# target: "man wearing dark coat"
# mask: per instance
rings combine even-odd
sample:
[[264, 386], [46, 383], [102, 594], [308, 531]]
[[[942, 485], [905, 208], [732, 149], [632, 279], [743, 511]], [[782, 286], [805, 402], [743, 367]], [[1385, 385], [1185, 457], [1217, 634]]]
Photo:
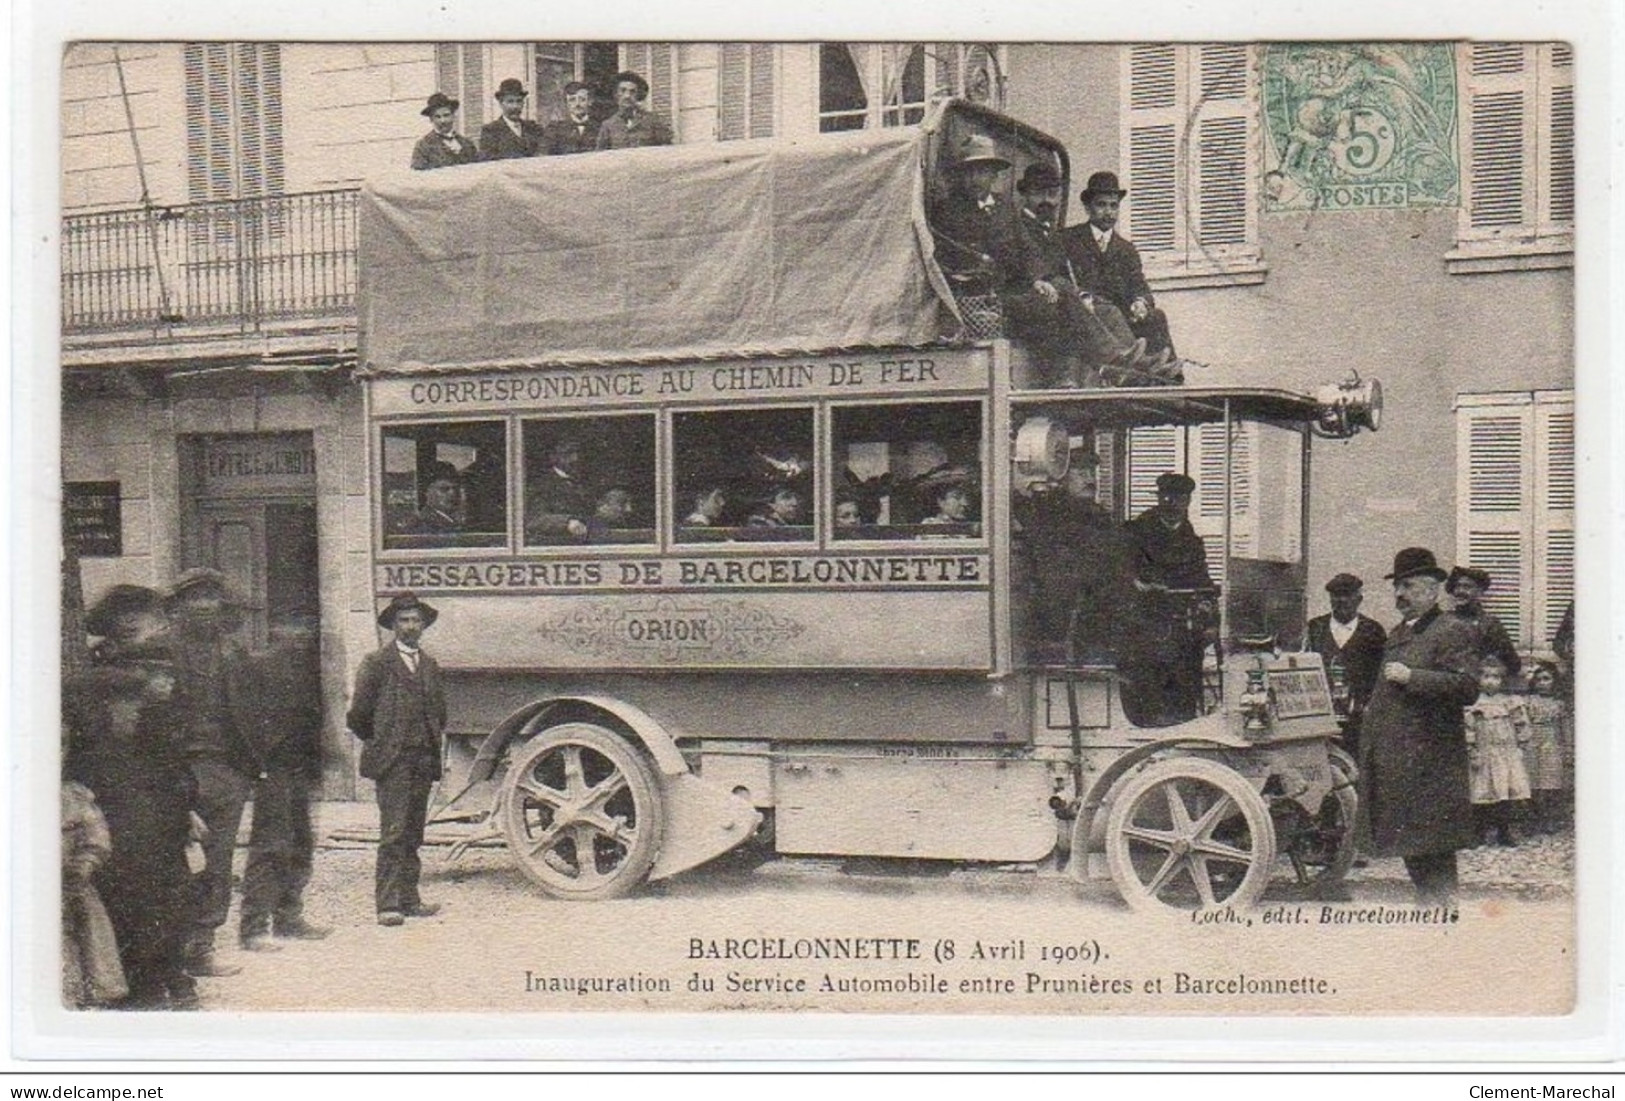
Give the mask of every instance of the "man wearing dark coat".
[[1207, 566], [1204, 543], [1187, 518], [1196, 482], [1182, 473], [1164, 472], [1155, 479], [1159, 503], [1125, 524], [1125, 550], [1132, 589], [1120, 636], [1121, 693], [1125, 713], [1137, 726], [1166, 726], [1194, 719], [1201, 712], [1204, 656], [1216, 589]]
[[478, 151], [474, 143], [455, 132], [455, 114], [460, 105], [459, 101], [436, 91], [429, 98], [426, 106], [420, 113], [431, 120], [432, 130], [416, 143], [412, 156], [411, 167], [416, 170], [430, 170], [474, 163], [479, 159]]
[[594, 512], [594, 497], [585, 484], [581, 467], [582, 452], [580, 442], [573, 437], [560, 437], [549, 450], [549, 465], [527, 482], [525, 534], [527, 544], [550, 544], [580, 542], [588, 536], [588, 520]]
[[253, 790], [253, 815], [244, 877], [239, 936], [243, 948], [260, 951], [277, 948], [271, 938], [314, 940], [325, 938], [331, 930], [308, 922], [303, 915], [303, 892], [311, 877], [314, 852], [310, 796], [321, 775], [322, 699], [318, 640], [313, 625], [280, 624], [272, 628], [272, 647], [254, 663], [255, 737], [264, 768]]
[[1446, 576], [1429, 549], [1412, 547], [1396, 553], [1393, 571], [1386, 577], [1394, 582], [1396, 605], [1404, 620], [1389, 633], [1378, 678], [1362, 722], [1359, 788], [1360, 848], [1376, 857], [1402, 856], [1420, 901], [1427, 905], [1450, 901], [1457, 886], [1457, 850], [1477, 845], [1478, 836], [1469, 795], [1469, 768], [1463, 710], [1478, 698], [1478, 656], [1470, 627], [1438, 606], [1441, 585]]
[[424, 902], [419, 893], [421, 866], [418, 850], [422, 844], [431, 787], [441, 777], [441, 739], [448, 715], [439, 665], [419, 645], [423, 631], [435, 622], [439, 612], [409, 592], [394, 598], [378, 617], [378, 625], [392, 631], [394, 638], [362, 659], [346, 720], [349, 730], [364, 743], [360, 761], [360, 775], [374, 781], [381, 820], [375, 879], [375, 903], [379, 925], [400, 926], [407, 917], [429, 916], [440, 911], [440, 905]]
[[1445, 583], [1445, 590], [1454, 600], [1453, 615], [1467, 624], [1474, 634], [1481, 657], [1498, 659], [1505, 668], [1508, 679], [1517, 677], [1521, 669], [1521, 659], [1505, 627], [1499, 619], [1482, 606], [1482, 594], [1491, 588], [1491, 578], [1487, 571], [1473, 567], [1454, 566]]
[[563, 87], [568, 114], [565, 118], [549, 121], [543, 127], [543, 155], [568, 155], [596, 151], [599, 127], [591, 117], [593, 95], [590, 86], [580, 81], [571, 81]]
[[535, 122], [522, 117], [525, 101], [529, 94], [517, 78], [505, 78], [495, 94], [501, 109], [499, 117], [482, 127], [478, 143], [480, 160], [485, 161], [533, 157], [541, 154], [543, 137], [542, 128]]
[[600, 125], [596, 146], [597, 150], [613, 150], [673, 144], [673, 133], [670, 122], [659, 113], [650, 111], [642, 106], [649, 93], [649, 83], [639, 74], [628, 70], [616, 74], [614, 83], [617, 111]]
[[[168, 663], [167, 623], [161, 594], [143, 586], [115, 585], [89, 610], [84, 624], [88, 633], [100, 638], [93, 665], [63, 684], [64, 721], [69, 733], [63, 765], [64, 775], [94, 792], [111, 834], [112, 854], [92, 878], [111, 921], [130, 993], [116, 1007], [141, 1010], [189, 1010], [198, 1007], [197, 985], [184, 966], [194, 894], [186, 857], [196, 787], [177, 740], [173, 666]], [[135, 715], [114, 713], [133, 704]]]
[[1085, 224], [1068, 227], [1063, 238], [1076, 275], [1079, 290], [1109, 300], [1126, 317], [1136, 337], [1144, 340], [1148, 354], [1174, 353], [1166, 316], [1155, 304], [1137, 248], [1116, 230], [1121, 201], [1129, 193], [1120, 187], [1115, 173], [1097, 172], [1091, 175], [1080, 197], [1090, 216]]
[[1352, 574], [1340, 573], [1327, 582], [1325, 588], [1330, 597], [1331, 612], [1308, 620], [1305, 650], [1321, 655], [1332, 689], [1334, 706], [1343, 724], [1342, 740], [1346, 749], [1357, 757], [1361, 717], [1376, 682], [1387, 634], [1380, 624], [1358, 612], [1363, 596], [1363, 582]]
[[1095, 501], [1099, 462], [1092, 449], [1075, 450], [1060, 488], [1017, 498], [1015, 511], [1020, 530], [1012, 544], [1018, 567], [1029, 580], [1024, 591], [1031, 599], [1029, 651], [1034, 659], [1046, 662], [1065, 660], [1101, 661], [1115, 648], [1116, 612], [1126, 582], [1122, 574], [1122, 529], [1109, 512]]
[[262, 767], [250, 729], [254, 717], [252, 693], [247, 682], [247, 653], [230, 635], [241, 625], [241, 602], [232, 595], [225, 575], [207, 566], [187, 570], [177, 578], [165, 603], [174, 622], [172, 640], [177, 676], [176, 696], [182, 750], [197, 785], [197, 812], [208, 830], [203, 840], [205, 867], [194, 879], [196, 897], [193, 929], [187, 951], [187, 970], [195, 976], [230, 976], [241, 969], [215, 961], [215, 933], [227, 921], [232, 891], [232, 862], [243, 811]]

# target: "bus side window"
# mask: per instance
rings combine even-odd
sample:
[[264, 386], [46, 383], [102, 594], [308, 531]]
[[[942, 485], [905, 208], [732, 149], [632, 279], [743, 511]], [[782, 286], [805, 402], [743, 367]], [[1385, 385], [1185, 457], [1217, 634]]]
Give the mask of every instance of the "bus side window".
[[655, 543], [655, 417], [639, 414], [525, 420], [522, 427], [524, 474], [524, 544], [528, 546], [617, 544], [646, 545]]
[[674, 541], [681, 543], [740, 541], [806, 542], [815, 539], [815, 503], [813, 497], [813, 416], [811, 408], [676, 413], [673, 417], [674, 489]]
[[837, 407], [833, 411], [833, 439], [831, 483], [833, 490], [833, 535], [836, 540], [907, 540], [981, 537], [983, 497], [981, 480], [982, 410], [979, 402], [931, 402]]
[[388, 426], [382, 429], [382, 494], [385, 549], [419, 549], [503, 546], [507, 541], [506, 456], [506, 428], [500, 420]]

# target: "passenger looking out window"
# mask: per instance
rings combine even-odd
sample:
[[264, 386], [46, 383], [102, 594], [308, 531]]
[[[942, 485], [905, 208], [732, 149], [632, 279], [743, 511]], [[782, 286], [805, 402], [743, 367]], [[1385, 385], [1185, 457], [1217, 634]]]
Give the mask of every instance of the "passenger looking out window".
[[524, 545], [531, 546], [610, 544], [650, 544], [654, 542], [654, 417], [645, 415], [611, 415], [528, 421], [523, 424], [525, 467], [524, 492]]
[[982, 412], [980, 403], [960, 401], [838, 407], [833, 410], [832, 484], [834, 499], [833, 537], [836, 541], [980, 538], [982, 506], [980, 478], [982, 447]]
[[388, 426], [382, 431], [383, 537], [385, 550], [401, 549], [503, 546], [507, 542], [506, 457], [506, 427], [499, 421]]
[[674, 516], [679, 518], [673, 538], [680, 543], [736, 541], [811, 541], [815, 538], [811, 457], [814, 446], [812, 410], [805, 408], [676, 413], [673, 417]]

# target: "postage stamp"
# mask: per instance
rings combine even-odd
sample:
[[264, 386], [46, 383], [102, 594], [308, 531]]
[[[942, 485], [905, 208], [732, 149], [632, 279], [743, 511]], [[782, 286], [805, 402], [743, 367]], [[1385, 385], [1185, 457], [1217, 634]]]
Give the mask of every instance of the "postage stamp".
[[952, 1029], [971, 1016], [1131, 1022], [1224, 1015], [1248, 1026], [1375, 1018], [1475, 1019], [1477, 1044], [1570, 1019], [1593, 993], [1579, 960], [1577, 804], [1602, 791], [1593, 724], [1575, 721], [1576, 474], [1574, 52], [1562, 42], [653, 42], [649, 41], [72, 41], [61, 57], [58, 214], [61, 485], [60, 675], [62, 744], [28, 751], [37, 844], [27, 1000], [38, 1050], [196, 1037], [253, 1044], [264, 1013], [289, 1035], [393, 1013], [567, 1022], [626, 1014], [623, 1038], [691, 1013], [744, 1034], [831, 1014]]
[[1264, 202], [1274, 210], [1453, 207], [1460, 202], [1458, 142], [1458, 89], [1454, 48], [1446, 43], [1297, 43], [1269, 45], [1263, 56], [1262, 105], [1266, 140]]

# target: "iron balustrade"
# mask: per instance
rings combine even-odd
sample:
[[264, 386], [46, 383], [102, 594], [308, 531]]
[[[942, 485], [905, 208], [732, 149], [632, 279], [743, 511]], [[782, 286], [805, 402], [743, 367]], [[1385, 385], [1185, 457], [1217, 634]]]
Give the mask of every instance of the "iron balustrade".
[[253, 332], [268, 322], [354, 316], [357, 281], [357, 190], [345, 189], [159, 207], [67, 215], [63, 218], [61, 250], [62, 327], [65, 335], [185, 326], [234, 327]]

